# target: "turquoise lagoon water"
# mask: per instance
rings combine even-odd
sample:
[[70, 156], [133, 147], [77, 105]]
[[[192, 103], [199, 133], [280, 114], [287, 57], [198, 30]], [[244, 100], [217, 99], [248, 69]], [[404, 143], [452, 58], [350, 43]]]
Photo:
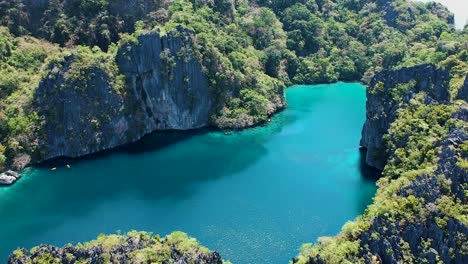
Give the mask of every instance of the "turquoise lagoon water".
[[[113, 233], [117, 231], [144, 230], [164, 235], [176, 230], [181, 230], [198, 239], [204, 246], [220, 252], [224, 259], [237, 263], [286, 263], [297, 254], [301, 244], [316, 241], [317, 237], [335, 235], [344, 223], [362, 213], [371, 201], [376, 189], [374, 179], [379, 174], [363, 166], [359, 146], [361, 128], [365, 118], [365, 87], [359, 84], [338, 83], [329, 85], [296, 86], [287, 90], [288, 109], [276, 115], [267, 125], [230, 134], [209, 131], [160, 133], [147, 136], [140, 142], [115, 150], [77, 160], [56, 161], [31, 170], [13, 186], [0, 188], [0, 262], [6, 261], [8, 254], [17, 247], [30, 247], [42, 243], [62, 246], [68, 242], [76, 243], [93, 239], [100, 233]], [[49, 169], [54, 166], [59, 167], [54, 172]], [[71, 169], [66, 169], [65, 164], [71, 164]]]

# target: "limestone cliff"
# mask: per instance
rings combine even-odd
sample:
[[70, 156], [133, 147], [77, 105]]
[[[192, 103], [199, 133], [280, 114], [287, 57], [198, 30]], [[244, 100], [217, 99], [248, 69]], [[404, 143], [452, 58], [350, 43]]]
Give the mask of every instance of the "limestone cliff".
[[[425, 173], [421, 172], [407, 185], [398, 190], [396, 195], [407, 198], [412, 197], [418, 199], [423, 209], [415, 210], [416, 222], [401, 215], [394, 217], [383, 214], [372, 220], [369, 230], [362, 233], [359, 238], [362, 249], [360, 253], [364, 258], [366, 263], [372, 263], [373, 259], [379, 260], [381, 263], [414, 262], [419, 263], [424, 262], [429, 263], [468, 263], [468, 257], [466, 251], [468, 244], [468, 224], [458, 213], [462, 214], [468, 201], [465, 187], [468, 182], [468, 176], [467, 169], [457, 164], [460, 160], [468, 160], [468, 153], [460, 147], [468, 141], [468, 127], [458, 128], [453, 126], [448, 133], [437, 145], [439, 149], [437, 167], [434, 173]], [[464, 104], [453, 116], [458, 120], [468, 123], [468, 105]], [[462, 207], [461, 212], [453, 213], [452, 210], [457, 210]]]
[[430, 97], [440, 102], [448, 102], [450, 96], [448, 90], [450, 79], [449, 71], [444, 69], [439, 69], [432, 65], [423, 64], [414, 67], [391, 71], [384, 71], [377, 74], [372, 80], [367, 91], [366, 114], [366, 121], [364, 125], [362, 133], [361, 146], [367, 149], [366, 161], [369, 165], [382, 170], [388, 159], [388, 154], [384, 149], [382, 143], [383, 135], [387, 132], [391, 123], [395, 120], [397, 111], [404, 98], [408, 99], [413, 94], [422, 91], [426, 92]]
[[192, 37], [190, 31], [179, 26], [176, 31], [171, 31], [161, 37], [156, 31], [141, 35], [138, 39], [138, 44], [128, 43], [120, 48], [117, 55], [117, 60], [120, 70], [125, 76], [127, 80], [127, 89], [136, 99], [137, 104], [142, 110], [145, 129], [149, 131], [167, 129], [190, 129], [203, 127], [208, 125], [212, 102], [209, 86], [200, 64], [195, 57], [192, 48]]
[[[76, 55], [70, 55], [62, 61], [51, 65], [48, 74], [39, 85], [35, 95], [35, 105], [40, 115], [44, 117], [44, 124], [42, 134], [43, 160], [61, 156], [76, 157], [132, 142], [153, 131], [173, 129], [183, 130], [203, 127], [209, 124], [212, 99], [207, 80], [192, 50], [192, 38], [190, 32], [181, 27], [162, 36], [156, 32], [150, 32], [140, 35], [136, 42], [128, 42], [119, 48], [116, 59], [119, 76], [114, 76], [99, 63], [90, 64], [85, 67], [76, 65], [83, 64]], [[123, 82], [123, 89], [118, 88], [118, 81]]]
[[465, 94], [467, 81], [459, 88], [454, 102], [450, 97], [450, 84], [453, 80], [448, 70], [436, 68], [432, 65], [420, 65], [393, 71], [385, 71], [376, 75], [368, 87], [367, 119], [363, 129], [362, 145], [368, 149], [367, 162], [372, 166], [383, 169], [382, 176], [377, 183], [379, 187], [373, 204], [368, 207], [362, 216], [344, 226], [341, 233], [337, 237], [321, 239], [317, 245], [304, 245], [301, 254], [293, 262], [304, 263], [468, 263], [468, 199], [467, 195], [468, 171], [468, 106]]

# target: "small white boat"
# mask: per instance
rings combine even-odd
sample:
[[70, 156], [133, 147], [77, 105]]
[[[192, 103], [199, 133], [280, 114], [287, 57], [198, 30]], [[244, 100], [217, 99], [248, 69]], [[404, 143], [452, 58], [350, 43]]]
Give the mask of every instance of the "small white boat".
[[53, 171], [57, 169], [58, 168], [54, 167], [50, 169]]
[[69, 164], [66, 165], [66, 166], [69, 170], [71, 168]]

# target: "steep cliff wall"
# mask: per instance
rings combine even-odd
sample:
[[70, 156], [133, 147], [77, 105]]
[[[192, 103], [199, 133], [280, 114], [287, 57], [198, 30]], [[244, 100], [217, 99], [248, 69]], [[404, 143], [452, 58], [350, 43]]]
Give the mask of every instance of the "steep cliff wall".
[[191, 33], [181, 28], [161, 36], [156, 32], [143, 33], [136, 42], [129, 42], [121, 46], [117, 53], [117, 65], [113, 65], [114, 61], [104, 62], [97, 60], [91, 62], [82, 55], [70, 55], [62, 61], [52, 64], [47, 75], [40, 84], [35, 95], [35, 104], [40, 115], [44, 117], [44, 124], [42, 134], [43, 160], [61, 156], [76, 157], [125, 144], [137, 140], [147, 133], [157, 130], [177, 129], [181, 130], [198, 128], [208, 126], [212, 101], [209, 85], [200, 65], [195, 58], [191, 48]]
[[[468, 160], [468, 152], [461, 147], [468, 142], [468, 105], [464, 104], [453, 115], [454, 119], [466, 125], [460, 127], [452, 126], [445, 137], [435, 145], [440, 149], [437, 155], [437, 169], [433, 172], [422, 171], [412, 172], [418, 176], [411, 177], [401, 176], [406, 180], [410, 180], [409, 184], [402, 185], [395, 195], [416, 201], [414, 205], [406, 205], [413, 216], [382, 214], [373, 219], [369, 228], [359, 236], [361, 250], [360, 254], [364, 257], [366, 263], [372, 263], [374, 259], [384, 263], [410, 262], [419, 263], [468, 263], [468, 255], [466, 251], [468, 247], [468, 223], [463, 215], [467, 213], [468, 198], [466, 194], [466, 185], [468, 181], [468, 173], [467, 168], [460, 165], [461, 161]], [[408, 144], [407, 140], [401, 143]]]
[[130, 102], [136, 102], [142, 111], [146, 130], [150, 131], [158, 129], [190, 129], [203, 127], [208, 125], [212, 101], [208, 82], [202, 71], [202, 67], [195, 57], [192, 48], [192, 37], [189, 31], [179, 26], [176, 31], [172, 31], [161, 37], [157, 32], [151, 32], [138, 37], [138, 44], [128, 43], [120, 48], [117, 55], [117, 60], [120, 70], [125, 76], [127, 80], [127, 89], [135, 99], [130, 98]]
[[373, 203], [355, 221], [345, 224], [340, 234], [332, 238], [324, 238], [316, 245], [307, 244], [303, 246], [301, 254], [293, 261], [300, 263], [459, 263], [468, 263], [468, 172], [468, 106], [464, 88], [459, 88], [457, 101], [451, 101], [449, 94], [451, 78], [447, 70], [437, 68], [431, 65], [421, 65], [394, 71], [385, 71], [377, 75], [368, 88], [367, 120], [363, 130], [362, 144], [368, 148], [367, 162], [371, 165], [383, 169], [382, 176], [377, 183], [379, 187]]
[[377, 74], [370, 83], [367, 91], [366, 114], [366, 121], [363, 128], [362, 134], [361, 145], [367, 149], [366, 161], [369, 165], [382, 170], [386, 163], [388, 158], [388, 154], [384, 149], [382, 140], [384, 135], [388, 130], [391, 123], [395, 120], [397, 111], [400, 105], [406, 100], [410, 99], [412, 94], [422, 91], [426, 92], [428, 96], [440, 102], [448, 102], [450, 96], [448, 90], [450, 79], [449, 71], [444, 69], [437, 69], [436, 66], [423, 64], [414, 67], [391, 71], [384, 71]]

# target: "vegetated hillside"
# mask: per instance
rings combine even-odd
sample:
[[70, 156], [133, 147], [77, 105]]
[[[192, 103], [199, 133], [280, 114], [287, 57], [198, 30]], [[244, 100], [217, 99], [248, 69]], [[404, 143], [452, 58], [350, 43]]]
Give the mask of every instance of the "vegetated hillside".
[[[296, 83], [320, 83], [341, 80], [370, 80], [376, 71], [428, 62], [437, 63], [467, 47], [466, 41], [457, 40], [459, 33], [453, 30], [453, 17], [444, 7], [432, 3], [426, 4], [403, 1], [314, 0], [306, 1], [195, 1], [181, 0], [171, 1], [41, 0], [0, 1], [0, 23], [7, 27], [1, 29], [0, 50], [1, 91], [0, 106], [0, 168], [19, 170], [31, 161], [36, 162], [57, 156], [79, 156], [133, 141], [156, 129], [186, 129], [208, 126], [223, 128], [242, 128], [265, 122], [269, 116], [285, 106], [283, 92], [284, 86]], [[144, 43], [149, 29], [163, 39], [168, 35], [179, 45], [164, 46], [159, 54], [145, 54], [155, 42]], [[95, 141], [72, 136], [84, 130], [95, 137]], [[137, 118], [140, 122], [136, 129], [129, 129], [128, 118]], [[129, 72], [124, 64], [147, 71]], [[157, 111], [160, 102], [165, 102], [167, 111]], [[184, 32], [183, 40], [177, 40], [178, 32]], [[181, 114], [188, 117], [182, 120], [174, 121]], [[188, 60], [193, 60], [189, 67], [184, 66]], [[152, 59], [144, 62], [139, 58], [147, 57]], [[75, 149], [74, 145], [83, 145], [83, 149]]]
[[143, 263], [182, 263], [215, 264], [230, 263], [223, 261], [217, 252], [213, 252], [199, 245], [197, 241], [181, 232], [175, 232], [165, 237], [161, 238], [150, 233], [133, 231], [123, 235], [101, 235], [95, 240], [74, 246], [69, 244], [62, 248], [47, 245], [43, 245], [32, 248], [29, 252], [25, 249], [17, 249], [11, 255], [8, 261], [9, 264], [19, 264], [34, 263], [41, 264], [64, 263]]

